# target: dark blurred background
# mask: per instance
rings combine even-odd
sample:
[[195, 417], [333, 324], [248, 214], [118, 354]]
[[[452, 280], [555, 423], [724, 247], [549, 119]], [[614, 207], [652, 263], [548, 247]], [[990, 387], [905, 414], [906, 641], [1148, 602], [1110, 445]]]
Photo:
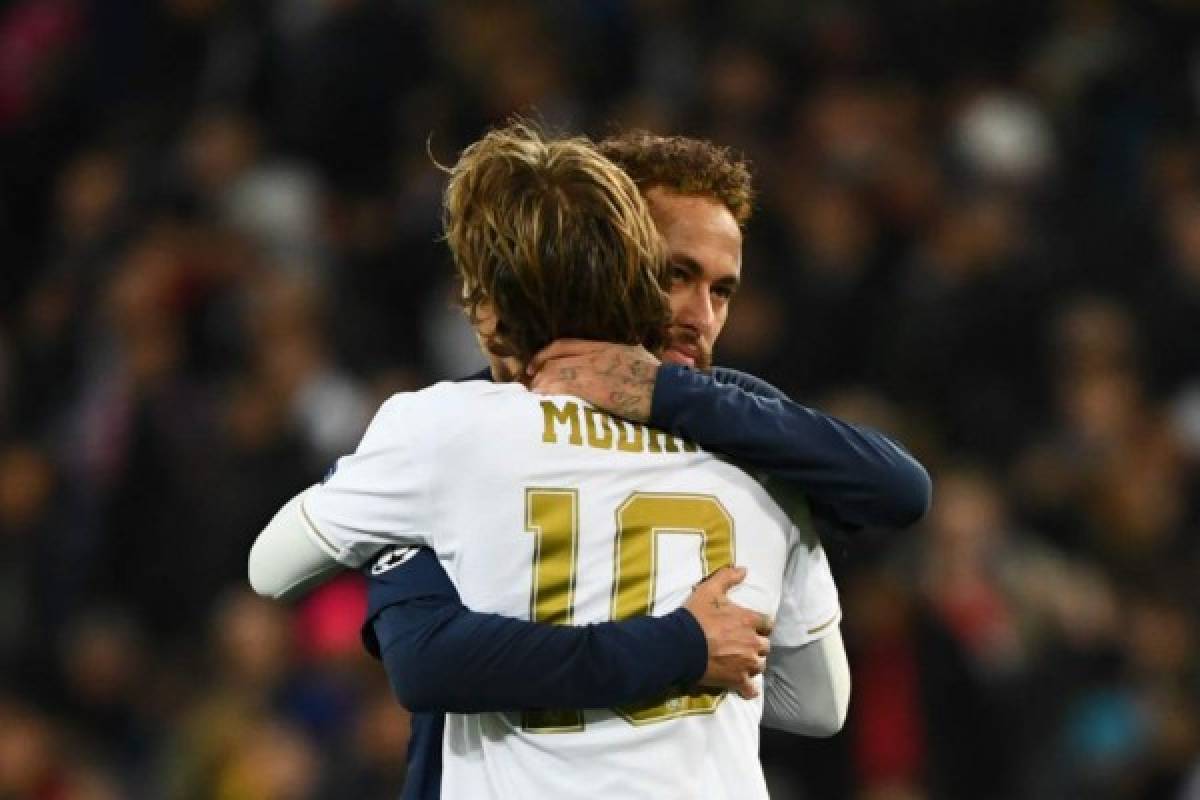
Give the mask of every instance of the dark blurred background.
[[481, 362], [459, 312], [451, 308], [448, 257], [438, 238], [442, 162], [510, 112], [535, 110], [550, 124], [600, 137], [620, 125], [702, 136], [739, 148], [754, 161], [761, 200], [747, 234], [744, 285], [718, 349], [718, 362], [758, 373], [802, 401], [898, 435], [935, 473], [936, 506], [915, 531], [827, 541], [840, 585], [855, 683], [848, 728], [828, 742], [767, 734], [763, 754], [777, 798], [1200, 798], [1200, 136], [1200, 15], [1187, 0], [949, 0], [699, 3], [665, 0], [10, 0], [0, 3], [0, 798], [391, 799], [403, 780], [407, 720], [357, 643], [362, 587], [347, 578], [292, 609], [254, 599], [243, 578], [248, 545], [276, 508], [351, 448], [383, 396], [468, 372]]

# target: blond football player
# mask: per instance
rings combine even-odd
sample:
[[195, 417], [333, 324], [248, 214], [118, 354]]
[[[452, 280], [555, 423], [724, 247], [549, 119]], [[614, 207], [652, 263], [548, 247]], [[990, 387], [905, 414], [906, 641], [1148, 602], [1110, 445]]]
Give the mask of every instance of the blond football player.
[[[440, 385], [392, 398], [381, 409], [356, 453], [342, 460], [333, 478], [292, 502], [262, 536], [296, 542], [292, 564], [273, 557], [262, 565], [256, 586], [268, 592], [317, 577], [334, 564], [359, 567], [388, 544], [431, 546], [470, 607], [535, 621], [577, 624], [668, 612], [678, 606], [698, 580], [725, 565], [745, 566], [748, 578], [732, 594], [739, 603], [778, 620], [772, 643], [796, 652], [822, 652], [809, 646], [827, 639], [839, 648], [837, 594], [811, 527], [793, 524], [758, 483], [738, 469], [689, 443], [637, 423], [616, 419], [571, 396], [536, 396], [520, 383], [479, 382]], [[665, 253], [642, 199], [629, 178], [582, 140], [549, 141], [518, 124], [491, 134], [467, 150], [454, 168], [447, 194], [447, 233], [472, 317], [497, 375], [518, 379], [535, 353], [557, 338], [580, 338], [661, 348], [668, 320]], [[766, 792], [756, 752], [763, 699], [682, 689], [629, 707], [597, 711], [548, 710], [447, 716], [442, 788], [445, 797], [764, 797]], [[804, 670], [782, 664], [771, 677], [795, 692]], [[843, 716], [848, 682], [833, 686], [833, 704]]]

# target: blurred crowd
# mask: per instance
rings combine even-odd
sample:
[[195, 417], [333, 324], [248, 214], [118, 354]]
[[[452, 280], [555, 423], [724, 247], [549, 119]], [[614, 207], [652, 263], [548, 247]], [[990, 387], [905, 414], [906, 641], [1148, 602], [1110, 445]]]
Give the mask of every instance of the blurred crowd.
[[357, 641], [362, 587], [349, 576], [292, 609], [253, 598], [243, 578], [249, 544], [277, 507], [353, 446], [374, 409], [387, 394], [466, 374], [483, 363], [452, 299], [447, 255], [438, 235], [443, 163], [509, 112], [535, 110], [549, 125], [599, 136], [622, 126], [701, 136], [735, 147], [753, 160], [760, 197], [747, 234], [743, 280], [716, 361], [761, 375], [805, 402], [896, 435], [932, 469], [935, 508], [916, 530], [835, 536], [826, 541], [840, 585], [855, 688], [847, 730], [827, 742], [767, 733], [763, 753], [776, 798], [890, 799], [1200, 798], [1200, 38], [1197, 6], [1176, 0], [696, 2], [674, 0], [11, 0], [0, 2], [0, 798], [285, 800], [394, 797], [403, 779], [407, 720]]

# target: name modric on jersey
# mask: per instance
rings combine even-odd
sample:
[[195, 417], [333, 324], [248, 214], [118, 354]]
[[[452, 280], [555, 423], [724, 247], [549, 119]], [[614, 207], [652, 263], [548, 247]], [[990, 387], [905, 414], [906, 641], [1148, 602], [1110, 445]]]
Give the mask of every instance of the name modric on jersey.
[[571, 446], [586, 446], [593, 449], [638, 453], [661, 453], [698, 452], [698, 447], [692, 442], [642, 424], [618, 418], [597, 409], [572, 401], [543, 400], [540, 405], [543, 413], [543, 427], [542, 442], [549, 444], [565, 444]]

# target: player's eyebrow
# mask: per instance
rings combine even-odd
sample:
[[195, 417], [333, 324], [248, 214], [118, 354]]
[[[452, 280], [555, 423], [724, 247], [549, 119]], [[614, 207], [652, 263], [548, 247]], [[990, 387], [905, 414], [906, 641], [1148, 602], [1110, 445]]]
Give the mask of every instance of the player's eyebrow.
[[714, 285], [718, 287], [727, 289], [731, 294], [736, 293], [740, 286], [741, 282], [739, 276], [729, 275], [731, 276], [726, 276], [714, 282]]
[[683, 269], [692, 275], [700, 274], [704, 271], [699, 263], [693, 258], [685, 254], [672, 254], [670, 258], [671, 265]]
[[[689, 277], [694, 278], [704, 273], [704, 267], [690, 255], [680, 253], [670, 255], [670, 261], [671, 265], [688, 273]], [[731, 294], [735, 294], [740, 287], [740, 275], [726, 275], [713, 282], [714, 287], [725, 289]]]

